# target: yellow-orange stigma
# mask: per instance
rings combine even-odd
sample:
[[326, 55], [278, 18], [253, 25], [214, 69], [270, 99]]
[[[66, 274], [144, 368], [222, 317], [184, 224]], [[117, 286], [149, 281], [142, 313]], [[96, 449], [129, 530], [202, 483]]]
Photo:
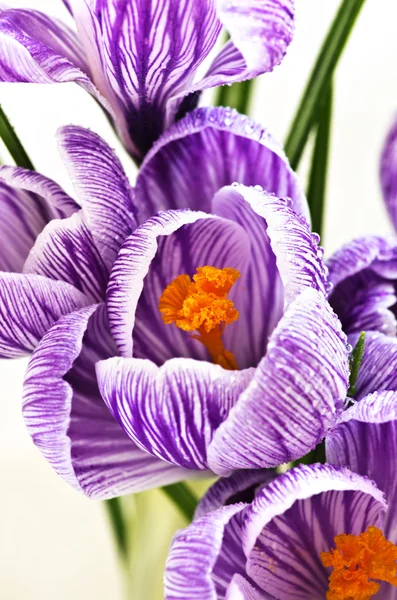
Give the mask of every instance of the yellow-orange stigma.
[[333, 570], [329, 578], [329, 590], [326, 595], [327, 600], [370, 600], [379, 590], [383, 581], [397, 587], [397, 547], [386, 539], [381, 531], [375, 527], [370, 527], [360, 535], [342, 534], [335, 537], [336, 548], [328, 552], [324, 552], [320, 555], [322, 563], [325, 567], [332, 567]]
[[174, 324], [179, 328], [187, 332], [198, 332], [192, 337], [205, 345], [213, 362], [220, 365], [226, 369], [234, 370], [238, 368], [233, 354], [224, 348], [222, 337], [225, 327], [238, 319], [239, 313], [234, 304], [227, 296], [240, 274], [238, 270], [231, 268], [220, 269], [210, 266], [198, 267], [192, 281], [187, 274], [178, 275], [166, 288], [159, 299], [159, 309], [165, 324]]

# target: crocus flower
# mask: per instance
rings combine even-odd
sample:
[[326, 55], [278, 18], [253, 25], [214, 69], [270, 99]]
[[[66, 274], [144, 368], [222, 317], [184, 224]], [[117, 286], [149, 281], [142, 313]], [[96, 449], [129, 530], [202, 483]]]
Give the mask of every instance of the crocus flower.
[[165, 600], [187, 599], [214, 600], [308, 600], [367, 600], [373, 597], [390, 600], [397, 598], [397, 490], [395, 481], [397, 429], [397, 394], [393, 391], [372, 394], [345, 411], [326, 439], [327, 465], [302, 465], [277, 476], [274, 472], [240, 472], [219, 481], [209, 490], [199, 505], [193, 523], [176, 535], [170, 550], [165, 573]]
[[[53, 83], [74, 81], [91, 93], [105, 108], [126, 148], [139, 161], [165, 129], [197, 104], [198, 95], [203, 89], [249, 79], [271, 70], [280, 63], [292, 38], [294, 18], [294, 4], [292, 0], [187, 0], [63, 0], [77, 24], [77, 34], [61, 22], [35, 10], [1, 8], [0, 13], [0, 81], [12, 82]], [[214, 57], [213, 53], [223, 25], [231, 38]], [[197, 72], [211, 53], [211, 58], [201, 74]]]
[[[93, 305], [63, 317], [48, 331], [31, 358], [25, 382], [24, 416], [33, 439], [60, 475], [90, 496], [107, 497], [210, 471], [229, 475], [234, 469], [273, 466], [305, 454], [321, 440], [343, 407], [348, 381], [348, 353], [339, 322], [326, 301], [326, 272], [322, 260], [322, 251], [302, 214], [306, 209], [301, 191], [281, 152], [269, 135], [233, 111], [199, 109], [171, 128], [149, 153], [136, 182], [132, 207], [114, 158], [99, 137], [77, 128], [66, 128], [61, 143], [74, 181], [89, 212], [83, 220], [90, 229], [92, 239], [65, 220], [44, 231], [28, 261], [30, 270], [68, 281], [72, 279], [93, 285], [98, 269], [111, 269], [104, 307], [102, 296], [91, 294]], [[230, 183], [235, 179], [251, 184], [257, 168], [259, 188]], [[141, 221], [161, 208], [165, 211]], [[292, 200], [279, 198], [286, 193]]]
[[[364, 236], [347, 244], [334, 254], [328, 262], [330, 283], [333, 287], [330, 291], [330, 303], [341, 320], [344, 331], [348, 334], [352, 345], [356, 342], [359, 331], [366, 331], [366, 342], [364, 358], [357, 382], [357, 400], [376, 390], [397, 390], [395, 359], [397, 348], [397, 323], [396, 319], [397, 293], [397, 237]], [[386, 139], [381, 159], [380, 175], [384, 198], [393, 226], [397, 231], [397, 120], [393, 125]]]

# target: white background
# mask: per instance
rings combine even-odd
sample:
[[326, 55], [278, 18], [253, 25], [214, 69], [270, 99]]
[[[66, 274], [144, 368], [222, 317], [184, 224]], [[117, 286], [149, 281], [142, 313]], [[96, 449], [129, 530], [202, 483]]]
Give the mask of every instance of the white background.
[[[0, 597], [5, 600], [65, 600], [69, 598], [91, 600], [117, 599], [120, 593], [112, 544], [101, 505], [78, 495], [54, 474], [33, 446], [25, 431], [20, 413], [21, 384], [26, 361], [4, 362], [0, 363], [1, 400], [0, 433]], [[382, 203], [378, 180], [379, 154], [388, 125], [397, 109], [397, 77], [395, 70], [397, 51], [397, 2], [393, 0], [367, 0], [339, 67], [337, 75], [325, 242], [327, 254], [352, 237], [366, 233], [387, 233], [391, 231]], [[0, 101], [11, 119], [38, 170], [53, 178], [71, 192], [71, 187], [57, 153], [54, 135], [58, 126], [69, 123], [84, 125], [100, 133], [115, 147], [119, 146], [100, 109], [85, 92], [73, 85], [41, 86], [0, 84]], [[262, 77], [255, 100], [253, 114], [280, 139], [284, 139], [303, 86], [324, 34], [338, 5], [338, 0], [297, 0], [297, 22], [295, 39], [283, 64], [272, 74]], [[12, 6], [33, 7], [67, 20], [68, 16], [60, 0], [8, 0]], [[144, 551], [149, 554], [156, 551], [158, 531], [153, 531], [152, 539], [146, 538]], [[126, 156], [121, 154], [133, 180], [134, 170]], [[162, 519], [173, 519], [172, 512]], [[154, 592], [146, 598], [155, 599]]]

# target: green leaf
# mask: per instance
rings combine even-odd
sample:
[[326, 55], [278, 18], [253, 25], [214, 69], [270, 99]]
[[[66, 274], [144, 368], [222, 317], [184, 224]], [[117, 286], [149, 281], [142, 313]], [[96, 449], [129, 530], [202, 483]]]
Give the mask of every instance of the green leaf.
[[121, 499], [117, 497], [106, 501], [104, 503], [107, 510], [117, 548], [119, 553], [123, 560], [127, 561], [129, 556], [128, 539], [121, 503]]
[[312, 128], [315, 123], [319, 105], [332, 79], [333, 74], [353, 26], [365, 0], [342, 0], [339, 9], [326, 37], [316, 61], [291, 127], [285, 146], [285, 150], [293, 169], [297, 168]]
[[365, 339], [366, 335], [365, 332], [361, 332], [360, 336], [354, 348], [351, 353], [349, 360], [350, 364], [350, 373], [349, 388], [347, 394], [350, 397], [354, 396], [357, 392], [355, 385], [359, 372], [362, 363], [365, 347]]
[[321, 235], [322, 231], [326, 193], [327, 171], [328, 165], [332, 111], [332, 82], [328, 88], [318, 111], [317, 128], [312, 160], [307, 197], [312, 220], [312, 230]]
[[34, 167], [30, 159], [20, 141], [16, 133], [0, 105], [0, 136], [11, 155], [16, 165], [27, 169], [34, 170]]
[[195, 495], [184, 482], [177, 483], [162, 487], [162, 491], [174, 502], [182, 514], [184, 514], [189, 523], [193, 518], [194, 512], [196, 508], [198, 501]]

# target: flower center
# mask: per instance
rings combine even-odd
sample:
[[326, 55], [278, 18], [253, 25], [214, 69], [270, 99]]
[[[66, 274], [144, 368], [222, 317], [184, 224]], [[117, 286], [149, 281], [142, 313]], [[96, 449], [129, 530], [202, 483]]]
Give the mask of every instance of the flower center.
[[379, 591], [382, 582], [388, 582], [397, 588], [397, 547], [385, 538], [380, 530], [375, 527], [370, 527], [360, 535], [342, 534], [335, 537], [336, 549], [332, 548], [330, 552], [322, 552], [320, 556], [323, 565], [334, 569], [329, 578], [329, 590], [326, 595], [327, 600], [368, 600]]
[[193, 276], [193, 280], [186, 274], [179, 275], [165, 288], [159, 300], [159, 309], [165, 324], [174, 324], [179, 328], [187, 332], [198, 332], [191, 337], [203, 343], [210, 355], [213, 362], [220, 365], [226, 369], [233, 370], [238, 368], [233, 354], [224, 348], [222, 337], [225, 327], [239, 318], [239, 311], [235, 308], [234, 304], [227, 296], [235, 282], [241, 275], [238, 270], [231, 268], [218, 269], [212, 266], [204, 266], [196, 269], [197, 273]]

